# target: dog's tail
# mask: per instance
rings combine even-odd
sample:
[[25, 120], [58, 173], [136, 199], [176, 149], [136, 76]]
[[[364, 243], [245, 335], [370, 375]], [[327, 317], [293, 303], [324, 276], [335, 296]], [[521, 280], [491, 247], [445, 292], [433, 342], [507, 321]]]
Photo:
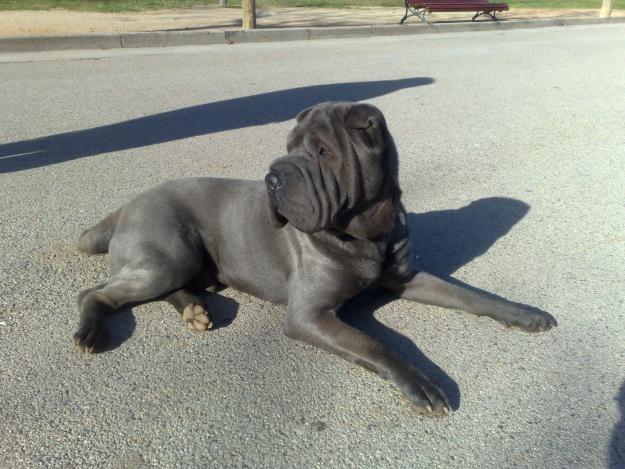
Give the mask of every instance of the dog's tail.
[[83, 252], [89, 254], [103, 254], [108, 252], [109, 243], [115, 231], [119, 214], [119, 210], [110, 214], [94, 226], [84, 231], [79, 238], [78, 243], [78, 249]]

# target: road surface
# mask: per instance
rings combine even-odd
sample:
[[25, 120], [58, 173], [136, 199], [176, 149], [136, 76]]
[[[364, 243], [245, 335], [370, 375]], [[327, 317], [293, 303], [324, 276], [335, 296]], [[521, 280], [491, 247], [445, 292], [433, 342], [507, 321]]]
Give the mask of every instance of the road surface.
[[[619, 468], [625, 465], [625, 134], [622, 115], [625, 95], [624, 25], [404, 37], [132, 50], [0, 55], [0, 467], [224, 467]], [[401, 182], [415, 237], [414, 246], [420, 266], [555, 314], [560, 327], [538, 336], [506, 329], [494, 321], [368, 293], [348, 306], [345, 319], [383, 339], [440, 383], [450, 396], [455, 410], [449, 418], [419, 417], [392, 384], [335, 357], [284, 338], [281, 327], [285, 309], [230, 290], [206, 299], [222, 327], [205, 334], [189, 334], [172, 308], [163, 302], [137, 306], [109, 323], [114, 340], [110, 351], [94, 356], [79, 355], [69, 341], [77, 321], [76, 294], [106, 278], [106, 258], [81, 256], [73, 247], [80, 232], [138, 192], [168, 178], [196, 175], [262, 178], [270, 161], [285, 152], [286, 135], [296, 113], [306, 106], [331, 98], [372, 102], [384, 111], [401, 155]]]

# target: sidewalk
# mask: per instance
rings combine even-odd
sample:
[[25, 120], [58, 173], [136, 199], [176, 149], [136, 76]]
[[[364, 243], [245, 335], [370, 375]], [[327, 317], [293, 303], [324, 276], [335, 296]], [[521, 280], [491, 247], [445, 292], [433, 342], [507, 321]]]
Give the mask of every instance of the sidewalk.
[[[182, 10], [166, 10], [137, 13], [105, 13], [56, 10], [46, 11], [0, 11], [0, 36], [8, 37], [25, 36], [58, 36], [121, 33], [181, 31], [220, 31], [241, 28], [241, 10], [237, 8], [222, 8], [214, 6]], [[282, 8], [262, 9], [257, 11], [258, 29], [275, 28], [293, 28], [359, 26], [372, 25], [378, 26], [397, 25], [404, 13], [404, 8], [399, 6], [395, 8], [370, 8], [348, 9], [313, 8]], [[569, 9], [561, 10], [527, 9], [515, 9], [500, 14], [501, 21], [512, 20], [566, 18], [598, 18], [599, 8], [592, 10]], [[430, 15], [430, 21], [438, 23], [453, 22], [470, 22], [472, 13], [438, 13]], [[625, 10], [617, 10], [612, 12], [612, 17], [625, 17]], [[406, 23], [410, 25], [420, 24], [418, 17], [408, 18]]]

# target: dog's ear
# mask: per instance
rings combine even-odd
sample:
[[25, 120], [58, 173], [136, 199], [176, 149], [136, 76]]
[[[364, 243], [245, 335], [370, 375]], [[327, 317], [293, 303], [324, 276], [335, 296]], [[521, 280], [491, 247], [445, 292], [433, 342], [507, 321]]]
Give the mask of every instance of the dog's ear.
[[343, 123], [346, 128], [351, 131], [352, 135], [363, 143], [371, 150], [382, 150], [384, 146], [384, 133], [385, 121], [381, 112], [375, 107], [369, 104], [362, 104], [358, 103], [350, 106], [346, 111]]
[[269, 196], [267, 198], [267, 208], [270, 220], [273, 226], [277, 228], [282, 228], [288, 221], [286, 218], [279, 214], [276, 207]]
[[303, 110], [297, 114], [296, 118], [296, 122], [299, 123], [304, 119], [305, 119], [308, 114], [310, 113], [314, 106], [312, 106]]

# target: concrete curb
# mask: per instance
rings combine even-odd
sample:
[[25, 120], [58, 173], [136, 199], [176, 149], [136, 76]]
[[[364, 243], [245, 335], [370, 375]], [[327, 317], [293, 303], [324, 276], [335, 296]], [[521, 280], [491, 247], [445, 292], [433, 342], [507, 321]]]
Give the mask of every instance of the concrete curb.
[[87, 49], [105, 49], [223, 44], [323, 39], [338, 38], [353, 38], [377, 36], [393, 36], [435, 33], [469, 32], [537, 28], [547, 27], [625, 23], [625, 17], [612, 17], [610, 18], [557, 18], [551, 19], [450, 23], [424, 23], [408, 25], [385, 25], [295, 28], [273, 28], [250, 30], [227, 30], [158, 32], [95, 34], [70, 36], [30, 36], [0, 37], [0, 53]]

